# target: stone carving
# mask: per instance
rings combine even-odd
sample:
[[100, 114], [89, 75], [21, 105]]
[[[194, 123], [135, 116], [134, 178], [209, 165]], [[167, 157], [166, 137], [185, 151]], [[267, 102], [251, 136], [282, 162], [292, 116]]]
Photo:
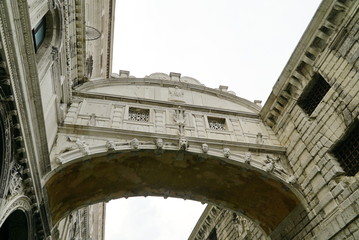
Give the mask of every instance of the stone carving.
[[132, 140], [131, 140], [130, 144], [131, 148], [136, 149], [138, 149], [140, 144], [139, 140], [135, 138]]
[[176, 110], [174, 120], [177, 125], [178, 125], [179, 129], [180, 141], [179, 139], [180, 144], [179, 145], [180, 149], [185, 150], [186, 150], [188, 146], [188, 142], [186, 138], [185, 137], [185, 132], [184, 128], [186, 123], [184, 110], [180, 107], [179, 106]]
[[20, 165], [16, 163], [15, 163], [10, 172], [9, 191], [11, 196], [14, 196], [24, 192], [24, 186], [22, 180], [23, 180], [22, 176], [23, 172], [23, 167]]
[[182, 90], [183, 89], [181, 89], [177, 86], [173, 89], [169, 89], [169, 101], [185, 102], [184, 99], [184, 94]]
[[92, 113], [90, 116], [90, 118], [87, 125], [90, 126], [96, 126], [96, 117], [95, 113]]
[[86, 60], [86, 70], [85, 74], [87, 78], [91, 78], [93, 70], [93, 57], [91, 54]]
[[264, 143], [262, 133], [258, 133], [256, 136], [256, 143], [259, 144], [263, 144]]
[[31, 207], [30, 200], [28, 197], [21, 195], [23, 196], [18, 196], [14, 199], [11, 200], [13, 201], [11, 204], [2, 215], [0, 213], [0, 226], [2, 225], [7, 218], [13, 211], [15, 209], [21, 209], [25, 211], [30, 211]]
[[116, 145], [114, 141], [108, 140], [105, 145], [108, 150], [115, 150]]
[[59, 165], [62, 165], [64, 161], [62, 157], [61, 158], [61, 154], [60, 156], [59, 154], [55, 156], [55, 163]]
[[239, 216], [235, 213], [233, 213], [233, 221], [235, 225], [236, 225], [238, 230], [238, 234], [240, 238], [240, 239], [244, 239], [241, 237], [248, 237], [248, 236], [250, 233], [249, 225], [249, 221], [245, 218], [241, 216]]
[[246, 152], [244, 156], [244, 161], [246, 164], [250, 164], [251, 159], [252, 161], [251, 157], [251, 153], [250, 152]]
[[206, 153], [204, 154], [208, 153], [209, 149], [209, 148], [208, 144], [204, 143], [203, 143], [201, 147], [203, 153]]
[[288, 183], [293, 185], [297, 183], [297, 179], [295, 175], [290, 175], [287, 180]]
[[175, 112], [174, 120], [177, 125], [179, 126], [179, 127], [180, 136], [183, 132], [184, 134], [184, 127], [186, 123], [185, 118], [185, 110], [184, 110], [180, 107], [178, 107]]
[[267, 155], [267, 159], [265, 161], [265, 171], [268, 172], [273, 172], [275, 171], [281, 174], [282, 173], [286, 173], [286, 172], [283, 168], [280, 162], [280, 157], [277, 157], [273, 158]]
[[187, 150], [189, 146], [188, 140], [183, 136], [181, 136], [179, 140], [179, 149], [182, 150]]
[[58, 55], [59, 50], [58, 52], [58, 48], [54, 47], [53, 45], [51, 49], [51, 54], [54, 61], [57, 61], [58, 59], [59, 54]]
[[223, 151], [224, 157], [229, 158], [230, 154], [230, 149], [228, 148], [224, 148]]
[[162, 150], [164, 145], [163, 139], [159, 138], [158, 137], [155, 141], [155, 146], [156, 144], [157, 149]]
[[89, 155], [90, 153], [88, 143], [87, 145], [83, 139], [77, 139], [75, 143], [78, 149], [85, 155]]

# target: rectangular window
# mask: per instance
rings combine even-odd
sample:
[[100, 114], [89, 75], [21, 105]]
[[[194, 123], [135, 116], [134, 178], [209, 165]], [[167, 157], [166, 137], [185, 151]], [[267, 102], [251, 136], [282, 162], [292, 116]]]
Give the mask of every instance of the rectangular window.
[[307, 113], [305, 114], [311, 115], [315, 109], [319, 104], [329, 90], [330, 86], [324, 79], [321, 75], [317, 73], [317, 74], [314, 75], [312, 79], [304, 90], [302, 94], [298, 100], [298, 105]]
[[46, 20], [44, 16], [36, 25], [32, 31], [33, 38], [35, 50], [35, 52], [37, 52], [43, 42], [45, 38], [46, 30]]
[[150, 113], [149, 109], [144, 109], [132, 107], [129, 108], [128, 120], [140, 122], [149, 122], [149, 113]]
[[337, 159], [343, 169], [348, 176], [354, 176], [359, 170], [359, 121], [357, 120], [353, 125], [347, 132], [341, 141], [336, 144], [332, 151], [332, 152]]
[[208, 121], [209, 127], [211, 130], [215, 130], [222, 131], [226, 130], [225, 121], [225, 119], [223, 118], [208, 117]]

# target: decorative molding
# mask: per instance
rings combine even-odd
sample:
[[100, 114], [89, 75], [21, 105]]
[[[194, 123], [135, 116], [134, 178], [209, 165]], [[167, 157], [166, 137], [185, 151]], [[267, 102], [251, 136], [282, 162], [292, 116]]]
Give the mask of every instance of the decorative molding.
[[23, 195], [21, 195], [19, 196], [14, 198], [9, 201], [4, 205], [3, 209], [7, 209], [4, 212], [0, 211], [0, 226], [1, 226], [10, 214], [16, 210], [21, 210], [25, 212], [25, 213], [29, 213], [30, 212], [32, 207], [31, 202], [31, 200], [27, 197]]

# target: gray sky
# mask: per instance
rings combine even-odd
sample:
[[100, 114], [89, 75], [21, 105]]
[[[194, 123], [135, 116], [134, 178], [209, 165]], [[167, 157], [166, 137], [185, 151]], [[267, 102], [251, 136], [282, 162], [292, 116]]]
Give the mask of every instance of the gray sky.
[[[117, 0], [116, 4], [114, 49], [113, 58], [113, 73], [122, 70], [129, 70], [132, 76], [141, 77], [156, 72], [177, 72], [185, 76], [194, 77], [207, 86], [215, 88], [221, 85], [226, 85], [239, 96], [252, 101], [256, 99], [265, 101], [313, 15], [321, 1], [317, 0], [259, 0], [253, 1], [231, 0]], [[111, 201], [107, 208], [106, 240], [140, 240], [186, 239], [204, 208], [200, 203], [189, 201], [152, 198], [138, 198], [132, 199]]]

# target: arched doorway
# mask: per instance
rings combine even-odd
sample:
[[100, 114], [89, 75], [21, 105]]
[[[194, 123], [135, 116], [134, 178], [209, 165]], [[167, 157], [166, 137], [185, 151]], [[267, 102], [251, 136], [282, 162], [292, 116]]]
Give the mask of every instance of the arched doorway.
[[15, 240], [25, 240], [29, 239], [29, 233], [27, 216], [26, 215], [23, 211], [19, 210], [15, 210], [5, 221], [1, 227], [0, 230], [0, 239]]

